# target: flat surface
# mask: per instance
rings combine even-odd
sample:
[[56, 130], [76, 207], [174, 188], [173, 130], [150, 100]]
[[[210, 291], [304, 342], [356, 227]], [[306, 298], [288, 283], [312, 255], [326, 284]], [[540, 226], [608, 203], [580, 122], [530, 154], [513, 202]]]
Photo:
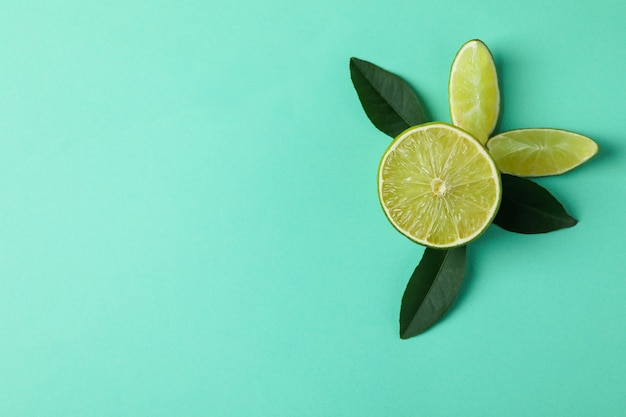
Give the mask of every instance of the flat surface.
[[[621, 1], [390, 1], [178, 1], [3, 1], [0, 10], [0, 288], [0, 416], [342, 416], [618, 416], [626, 410], [626, 255], [624, 210], [626, 190], [624, 98], [626, 94], [625, 3]], [[600, 145], [600, 154], [585, 166], [560, 177], [541, 180], [580, 222], [575, 228], [539, 236], [514, 235], [492, 226], [469, 250], [470, 269], [457, 304], [439, 325], [416, 339], [400, 341], [397, 322], [402, 291], [423, 250], [396, 232], [384, 217], [376, 196], [376, 166], [390, 139], [370, 125], [349, 82], [348, 59], [355, 55], [402, 75], [417, 89], [434, 120], [447, 121], [447, 77], [456, 50], [471, 38], [481, 38], [492, 49], [500, 72], [503, 112], [499, 130], [527, 127], [560, 127], [593, 137]]]

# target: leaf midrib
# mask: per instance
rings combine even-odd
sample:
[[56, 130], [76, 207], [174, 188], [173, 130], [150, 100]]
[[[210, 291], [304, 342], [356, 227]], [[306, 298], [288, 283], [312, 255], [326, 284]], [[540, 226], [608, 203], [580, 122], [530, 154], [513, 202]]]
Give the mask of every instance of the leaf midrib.
[[547, 212], [543, 211], [540, 210], [533, 206], [528, 205], [513, 198], [502, 196], [507, 200], [513, 202], [520, 206], [527, 208], [531, 211], [542, 214], [551, 218], [553, 218], [559, 220], [564, 221], [562, 217], [558, 217]]
[[[355, 65], [359, 71], [364, 77], [372, 88], [395, 113], [400, 116], [401, 119], [406, 123], [408, 127], [412, 126], [412, 123], [408, 121], [404, 115], [388, 100], [374, 84], [368, 75], [364, 73], [358, 65]], [[399, 76], [392, 74], [394, 76], [399, 78]], [[359, 61], [357, 57], [357, 63]]]

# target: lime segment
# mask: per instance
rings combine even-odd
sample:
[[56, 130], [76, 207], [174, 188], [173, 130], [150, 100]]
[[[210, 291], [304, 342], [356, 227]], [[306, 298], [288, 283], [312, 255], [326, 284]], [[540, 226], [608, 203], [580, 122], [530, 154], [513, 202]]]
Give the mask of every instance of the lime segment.
[[489, 151], [502, 172], [518, 176], [531, 177], [555, 175], [564, 173], [580, 165], [595, 155], [598, 151], [598, 145], [591, 139], [569, 131], [554, 129], [520, 129], [502, 133], [491, 138], [487, 144]]
[[476, 138], [456, 127], [442, 123], [431, 123], [410, 128], [399, 135], [384, 154], [379, 168], [378, 183], [379, 196], [383, 210], [394, 227], [413, 241], [434, 248], [446, 248], [464, 245], [479, 236], [489, 225], [497, 212], [501, 198], [501, 187], [499, 171], [487, 151]]
[[449, 103], [452, 123], [472, 134], [484, 144], [497, 123], [500, 105], [500, 98], [496, 68], [491, 53], [485, 44], [479, 40], [472, 40], [463, 45], [454, 59], [451, 70], [449, 84]]

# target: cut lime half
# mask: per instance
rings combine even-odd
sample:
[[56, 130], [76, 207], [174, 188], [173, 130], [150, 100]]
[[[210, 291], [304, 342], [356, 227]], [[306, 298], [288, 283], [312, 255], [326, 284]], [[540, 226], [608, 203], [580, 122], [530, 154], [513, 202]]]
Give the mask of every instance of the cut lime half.
[[436, 248], [448, 248], [464, 245], [479, 236], [491, 223], [498, 209], [501, 198], [501, 184], [499, 171], [487, 151], [478, 140], [468, 133], [454, 126], [442, 123], [431, 123], [407, 129], [394, 140], [381, 159], [378, 175], [378, 193], [383, 210], [394, 227], [410, 239], [425, 246]]

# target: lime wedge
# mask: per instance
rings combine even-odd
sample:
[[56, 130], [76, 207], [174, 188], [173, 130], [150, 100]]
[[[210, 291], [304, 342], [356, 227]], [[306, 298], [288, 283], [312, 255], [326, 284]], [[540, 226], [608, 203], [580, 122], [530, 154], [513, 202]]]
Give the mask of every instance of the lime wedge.
[[396, 229], [413, 241], [432, 248], [446, 248], [464, 245], [479, 236], [493, 220], [501, 201], [501, 182], [499, 172], [493, 160], [481, 143], [468, 133], [456, 127], [442, 123], [430, 123], [409, 128], [396, 138], [382, 157], [378, 174], [378, 192], [382, 207], [389, 220]]
[[564, 173], [580, 165], [595, 155], [598, 151], [598, 145], [591, 139], [569, 131], [554, 129], [521, 129], [501, 133], [491, 138], [487, 144], [489, 151], [502, 172], [518, 176], [531, 177], [555, 175]]
[[454, 59], [451, 70], [449, 84], [449, 103], [452, 123], [474, 135], [480, 142], [484, 144], [497, 123], [500, 105], [500, 98], [496, 68], [491, 53], [485, 44], [479, 40], [472, 40], [463, 45]]

